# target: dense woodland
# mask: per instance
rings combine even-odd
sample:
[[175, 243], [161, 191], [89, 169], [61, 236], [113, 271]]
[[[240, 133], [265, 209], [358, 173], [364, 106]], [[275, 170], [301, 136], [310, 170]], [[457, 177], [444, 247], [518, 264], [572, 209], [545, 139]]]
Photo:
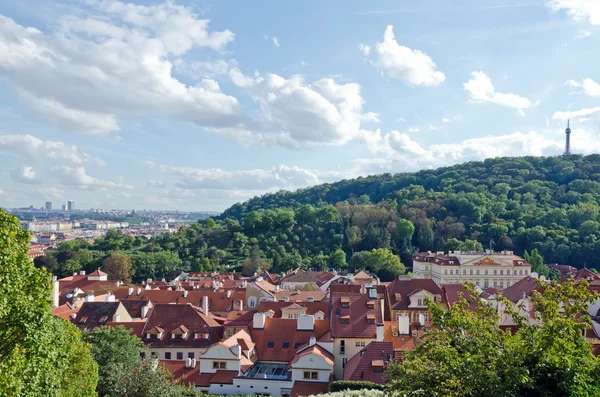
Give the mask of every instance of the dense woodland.
[[386, 279], [404, 271], [412, 265], [411, 258], [418, 250], [480, 250], [492, 246], [494, 250], [513, 250], [519, 254], [533, 251], [547, 263], [569, 264], [578, 267], [600, 268], [600, 155], [580, 156], [538, 157], [498, 158], [413, 173], [386, 174], [341, 181], [291, 192], [282, 191], [235, 204], [218, 217], [203, 220], [172, 235], [165, 235], [149, 240], [124, 236], [119, 231], [112, 231], [92, 244], [80, 241], [62, 243], [50, 258], [41, 258], [38, 263], [64, 276], [80, 269], [91, 270], [101, 265], [110, 253], [123, 252], [131, 259], [131, 273], [135, 281], [166, 277], [181, 270], [237, 269], [249, 275], [267, 268], [278, 273], [298, 267], [309, 269], [372, 269]]

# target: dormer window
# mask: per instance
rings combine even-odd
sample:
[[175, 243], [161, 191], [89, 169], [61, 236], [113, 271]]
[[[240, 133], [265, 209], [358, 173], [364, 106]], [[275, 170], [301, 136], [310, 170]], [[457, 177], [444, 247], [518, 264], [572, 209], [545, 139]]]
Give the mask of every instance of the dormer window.
[[372, 367], [372, 371], [376, 373], [383, 373], [384, 371], [384, 364], [383, 360], [372, 360], [372, 364], [371, 362]]
[[194, 335], [194, 339], [209, 339], [209, 334], [207, 333], [195, 333]]
[[350, 306], [350, 299], [346, 297], [342, 297], [341, 300], [341, 307], [344, 308], [349, 308]]
[[103, 316], [99, 319], [99, 323], [102, 324], [106, 323], [107, 319], [108, 321], [108, 316]]
[[374, 301], [368, 301], [367, 304], [367, 308], [370, 309], [374, 309]]
[[371, 325], [374, 325], [376, 320], [375, 319], [375, 315], [371, 314], [368, 314], [367, 317], [367, 323]]
[[350, 316], [342, 316], [341, 319], [342, 324], [349, 324], [350, 322]]

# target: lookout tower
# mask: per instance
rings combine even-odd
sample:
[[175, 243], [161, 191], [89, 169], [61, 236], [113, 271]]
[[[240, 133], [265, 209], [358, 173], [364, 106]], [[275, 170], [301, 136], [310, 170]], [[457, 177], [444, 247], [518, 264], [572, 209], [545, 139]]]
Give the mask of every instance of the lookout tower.
[[565, 132], [566, 136], [565, 147], [564, 155], [567, 156], [571, 155], [570, 138], [571, 131], [570, 126], [570, 120], [568, 120], [567, 128], [566, 128]]

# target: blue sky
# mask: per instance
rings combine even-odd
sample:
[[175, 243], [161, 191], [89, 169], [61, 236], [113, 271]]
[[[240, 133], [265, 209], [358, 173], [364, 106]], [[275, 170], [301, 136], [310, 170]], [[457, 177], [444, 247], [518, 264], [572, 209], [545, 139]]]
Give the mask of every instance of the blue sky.
[[600, 151], [600, 2], [593, 0], [378, 1], [258, 1], [68, 1], [0, 2], [0, 206], [10, 207], [34, 205], [39, 208], [48, 199], [56, 206], [74, 199], [78, 208], [221, 210], [255, 195], [376, 173], [412, 171], [498, 156], [555, 155], [563, 152], [565, 120], [571, 118], [573, 152], [586, 154]]

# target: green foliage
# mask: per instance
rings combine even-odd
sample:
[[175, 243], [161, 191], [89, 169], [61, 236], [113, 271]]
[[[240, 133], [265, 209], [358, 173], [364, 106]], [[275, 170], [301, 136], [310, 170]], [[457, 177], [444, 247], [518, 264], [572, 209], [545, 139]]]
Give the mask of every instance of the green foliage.
[[48, 272], [53, 273], [55, 273], [59, 268], [57, 260], [54, 257], [45, 255], [37, 257], [36, 257], [33, 262], [36, 268], [45, 268]]
[[79, 331], [72, 325], [62, 320], [54, 318], [50, 311], [50, 276], [45, 269], [36, 268], [27, 256], [30, 238], [29, 233], [23, 230], [15, 217], [0, 209], [0, 301], [0, 396], [92, 396], [96, 385], [95, 369], [86, 344], [82, 342]]
[[335, 381], [330, 383], [327, 390], [331, 393], [358, 390], [384, 390], [386, 386], [366, 381]]
[[532, 272], [537, 272], [541, 276], [549, 276], [550, 270], [548, 266], [544, 262], [543, 258], [537, 249], [533, 249], [530, 255], [526, 250], [523, 256], [525, 260], [532, 265]]
[[[388, 391], [401, 395], [460, 396], [593, 396], [600, 387], [600, 360], [591, 354], [591, 347], [582, 335], [585, 329], [590, 327], [589, 317], [581, 314], [596, 297], [588, 291], [586, 281], [575, 286], [571, 280], [561, 285], [540, 283], [539, 290], [531, 298], [535, 312], [535, 321], [531, 322], [529, 316], [523, 316], [516, 312], [510, 301], [500, 297], [500, 302], [506, 309], [503, 314], [512, 317], [519, 326], [519, 330], [513, 335], [510, 331], [502, 331], [498, 324], [499, 316], [494, 307], [476, 299], [476, 308], [471, 310], [469, 301], [462, 298], [447, 311], [438, 303], [429, 301], [429, 308], [435, 328], [429, 331], [421, 344], [413, 351], [407, 353], [402, 363], [393, 363], [388, 370], [390, 381]], [[466, 289], [465, 296], [476, 296], [475, 288], [470, 284]]]
[[107, 273], [110, 280], [118, 280], [124, 283], [131, 283], [133, 271], [132, 266], [132, 262], [131, 258], [127, 255], [123, 253], [119, 252], [114, 252], [107, 258], [103, 262], [103, 270]]
[[246, 259], [243, 263], [243, 274], [246, 276], [253, 276], [255, 273], [260, 274], [267, 270], [271, 267], [271, 264], [266, 260], [261, 257], [262, 253], [258, 248], [254, 247], [251, 251], [250, 257]]

